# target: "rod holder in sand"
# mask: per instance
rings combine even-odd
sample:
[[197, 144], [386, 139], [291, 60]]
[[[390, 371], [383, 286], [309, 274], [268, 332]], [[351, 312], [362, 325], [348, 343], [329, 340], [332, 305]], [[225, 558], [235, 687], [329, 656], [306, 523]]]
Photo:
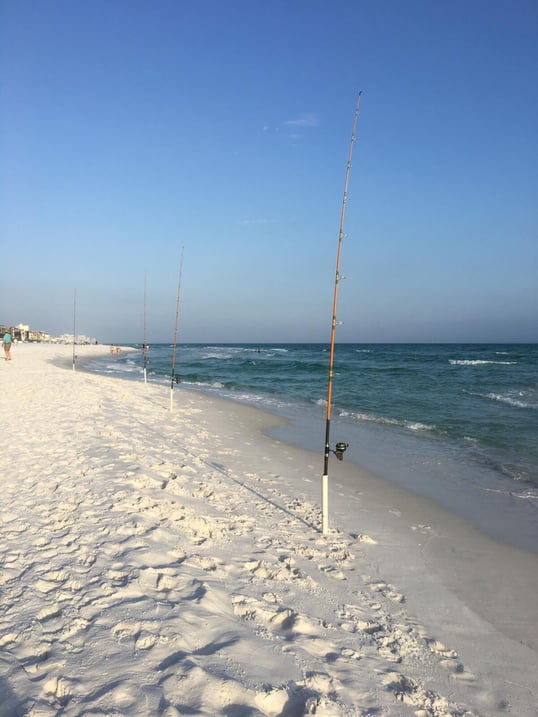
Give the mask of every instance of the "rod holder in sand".
[[73, 342], [72, 363], [73, 371], [77, 370], [76, 369], [76, 358], [77, 360], [76, 351], [76, 292], [76, 287], [74, 291], [73, 314]]
[[175, 323], [173, 344], [170, 391], [170, 411], [173, 412], [173, 391], [174, 383], [180, 383], [180, 377], [175, 375], [176, 356], [177, 346], [177, 338], [180, 307], [180, 298], [181, 280], [183, 264], [184, 248], [182, 246], [178, 276]]
[[144, 303], [143, 310], [144, 308], [143, 317], [143, 341], [142, 345], [143, 357], [143, 367], [144, 383], [147, 384], [147, 365], [148, 361], [147, 356], [148, 348], [146, 335], [147, 323], [147, 278], [145, 273], [144, 278]]

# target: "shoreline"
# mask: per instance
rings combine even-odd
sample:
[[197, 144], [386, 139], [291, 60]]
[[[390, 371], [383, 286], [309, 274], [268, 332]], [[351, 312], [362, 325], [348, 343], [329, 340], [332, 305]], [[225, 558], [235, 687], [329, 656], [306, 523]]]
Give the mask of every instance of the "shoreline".
[[[394, 530], [395, 523], [404, 523], [411, 532], [407, 535], [400, 534], [400, 538], [425, 555], [425, 563], [429, 569], [436, 572], [447, 587], [475, 612], [496, 625], [510, 637], [538, 651], [538, 628], [529, 631], [526, 620], [515, 620], [512, 611], [513, 591], [502, 594], [494, 589], [499, 557], [505, 568], [507, 581], [521, 594], [515, 601], [529, 617], [534, 613], [538, 624], [538, 610], [534, 606], [533, 595], [538, 595], [538, 544], [535, 550], [512, 543], [482, 530], [466, 517], [440, 504], [438, 500], [416, 492], [394, 481], [371, 472], [352, 459], [341, 463], [331, 456], [329, 463], [329, 525], [336, 530], [345, 530], [351, 534], [360, 531], [352, 516], [348, 516], [350, 498], [366, 500], [369, 504], [366, 513], [375, 512], [376, 520], [367, 530], [374, 531], [379, 528], [379, 511], [398, 516], [398, 521], [389, 520], [390, 526], [384, 529]], [[284, 417], [255, 406], [225, 398], [209, 396], [203, 392], [180, 385], [173, 390], [179, 394], [184, 392], [196, 399], [207, 400], [210, 405], [221, 406], [222, 411], [246, 413], [264, 436], [277, 443], [283, 443], [307, 464], [319, 468], [320, 482], [323, 456], [302, 445], [300, 435], [295, 442], [286, 436], [291, 422]], [[400, 569], [403, 564], [399, 559], [392, 564], [392, 556], [386, 555], [385, 566], [391, 563], [390, 570], [396, 580], [405, 581], [405, 572]], [[483, 589], [466, 594], [465, 583], [475, 579]], [[340, 518], [340, 523], [333, 525], [332, 508]], [[473, 555], [468, 554], [468, 544], [476, 546]], [[458, 555], [460, 559], [458, 571], [453, 569]], [[494, 593], [498, 606], [489, 597]], [[156, 384], [161, 388], [167, 391], [165, 384]], [[316, 499], [315, 488], [310, 498]], [[92, 360], [93, 356], [87, 358], [85, 364]], [[126, 351], [138, 351], [129, 347]], [[318, 491], [320, 501], [321, 486]]]
[[[361, 532], [352, 516], [348, 516], [350, 492], [355, 494], [352, 499], [367, 500], [366, 514], [375, 511], [376, 519], [366, 530], [373, 531], [380, 528], [378, 518], [381, 511], [397, 517], [396, 521], [390, 519], [383, 529], [394, 530], [395, 523], [405, 524], [410, 532], [406, 537], [400, 532], [400, 538], [424, 555], [429, 570], [435, 571], [446, 586], [471, 609], [501, 629], [510, 637], [538, 652], [538, 610], [534, 605], [533, 595], [538, 595], [538, 548], [534, 551], [487, 534], [466, 518], [442, 506], [435, 499], [416, 493], [402, 485], [371, 472], [354, 461], [339, 462], [331, 456], [329, 467], [329, 525], [335, 530], [345, 530], [351, 534]], [[196, 399], [206, 400], [212, 406], [220, 406], [222, 411], [246, 413], [264, 436], [278, 444], [282, 442], [304, 462], [319, 469], [319, 479], [321, 480], [322, 455], [284, 437], [290, 422], [286, 418], [257, 407], [219, 397], [210, 397], [202, 392], [179, 386], [173, 391], [184, 392]], [[500, 593], [494, 589], [499, 558], [505, 567], [507, 582], [520, 592], [516, 602], [529, 617], [536, 615], [536, 628], [529, 631], [526, 619], [515, 619], [512, 610], [514, 592]], [[395, 579], [405, 582], [405, 570], [400, 570], [404, 563], [399, 559], [392, 561], [392, 556], [386, 555], [384, 559]], [[465, 592], [465, 583], [474, 579], [482, 586], [481, 592]], [[341, 521], [333, 525], [332, 508]], [[468, 544], [476, 546], [472, 556], [468, 550]], [[497, 605], [489, 597], [495, 593]], [[453, 568], [459, 557], [459, 570]], [[316, 499], [315, 488], [310, 498]]]
[[[469, 521], [444, 508], [432, 499], [417, 494], [383, 477], [377, 476], [354, 463], [339, 462], [333, 458], [329, 464], [329, 529], [360, 536], [363, 531], [371, 535], [381, 532], [390, 534], [389, 543], [394, 544], [394, 534], [398, 535], [398, 551], [388, 550], [382, 559], [384, 570], [390, 572], [390, 579], [406, 585], [405, 591], [409, 599], [412, 586], [406, 576], [406, 552], [411, 550], [424, 556], [424, 572], [434, 572], [450, 591], [469, 608], [504, 632], [509, 637], [538, 652], [538, 610], [534, 596], [538, 594], [538, 555], [534, 552], [495, 539], [479, 530]], [[207, 398], [210, 406], [221, 406], [222, 411], [245, 413], [262, 434], [278, 446], [284, 444], [296, 461], [308, 465], [312, 472], [310, 498], [320, 504], [321, 494], [322, 455], [303, 448], [284, 439], [274, 437], [273, 432], [283, 426], [285, 419], [257, 408], [220, 398]], [[502, 595], [495, 588], [499, 563], [503, 564], [506, 580], [514, 589]], [[527, 619], [516, 620], [513, 613], [514, 599]], [[480, 584], [481, 590], [465, 591], [465, 585], [474, 581]], [[181, 388], [179, 389], [198, 398], [201, 393]], [[350, 514], [350, 501], [357, 510], [357, 514]], [[494, 593], [498, 604], [489, 599]]]
[[[462, 445], [440, 437], [426, 435], [354, 420], [352, 416], [341, 416], [335, 410], [331, 422], [331, 430], [335, 440], [343, 440], [350, 445], [343, 462], [353, 463], [361, 470], [365, 470], [420, 497], [429, 498], [445, 509], [464, 519], [495, 540], [538, 554], [538, 496], [535, 483], [515, 480], [508, 477], [490, 460], [465, 449]], [[284, 419], [286, 424], [271, 428], [268, 432], [270, 436], [304, 449], [322, 453], [325, 433], [325, 419], [317, 406], [293, 402], [273, 405], [261, 396], [249, 399], [225, 394], [208, 387], [198, 387], [184, 383], [181, 388], [200, 394], [219, 397], [240, 405], [250, 405]], [[94, 366], [95, 372], [113, 375], [117, 372], [130, 380], [137, 380], [135, 362], [129, 361], [131, 374], [124, 373], [121, 361], [116, 370], [107, 360], [102, 370]], [[149, 379], [163, 385], [166, 381], [156, 376]]]
[[[419, 500], [431, 501], [441, 509], [464, 521], [492, 540], [538, 555], [538, 513], [536, 509], [536, 499], [528, 502], [518, 495], [516, 486], [511, 486], [506, 477], [493, 475], [490, 467], [467, 466], [461, 459], [452, 457], [449, 451], [439, 452], [439, 445], [434, 445], [436, 453], [428, 454], [429, 446], [418, 437], [398, 434], [369, 426], [351, 426], [337, 419], [331, 428], [336, 440], [343, 440], [350, 445], [343, 461], [376, 477], [389, 485], [397, 487]], [[312, 435], [322, 436], [321, 421], [316, 424], [312, 421], [301, 424], [297, 421], [289, 421], [285, 427], [277, 426], [269, 431], [270, 436], [312, 451]], [[415, 457], [423, 452], [423, 465], [418, 466]], [[359, 452], [359, 458], [355, 457], [354, 448]], [[485, 477], [480, 481], [482, 470]]]
[[[329, 536], [320, 535], [319, 499], [322, 457], [264, 434], [281, 419], [258, 409], [179, 387], [172, 413], [165, 386], [120, 380], [86, 371], [70, 372], [70, 347], [32, 348], [19, 352], [0, 375], [9, 376], [1, 396], [9, 419], [5, 436], [8, 471], [5, 480], [0, 559], [5, 567], [0, 602], [6, 618], [0, 637], [11, 703], [30, 698], [43, 707], [64, 700], [64, 715], [79, 715], [84, 693], [96, 709], [103, 698], [121, 714], [133, 713], [133, 704], [148, 704], [146, 715], [173, 715], [173, 705], [190, 705], [202, 714], [218, 714], [234, 703], [253, 715], [305, 714], [308, 699], [316, 701], [321, 714], [359, 715], [375, 709], [387, 715], [465, 714], [506, 715], [532, 717], [538, 697], [533, 677], [538, 667], [537, 563], [535, 555], [495, 542], [443, 509], [346, 462], [330, 461]], [[191, 663], [211, 690], [198, 690]], [[79, 352], [92, 359], [105, 346]], [[92, 667], [106, 659], [107, 675]], [[181, 688], [173, 687], [179, 669]]]

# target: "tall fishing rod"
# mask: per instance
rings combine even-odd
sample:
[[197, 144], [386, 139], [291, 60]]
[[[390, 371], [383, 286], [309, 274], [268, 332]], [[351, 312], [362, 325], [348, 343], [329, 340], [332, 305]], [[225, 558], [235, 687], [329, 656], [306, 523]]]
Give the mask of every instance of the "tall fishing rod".
[[359, 92], [355, 111], [346, 171], [341, 212], [334, 287], [330, 347], [328, 378], [327, 401], [325, 437], [324, 460], [322, 483], [322, 533], [326, 534], [328, 530], [328, 468], [329, 456], [332, 451], [339, 460], [343, 460], [343, 455], [348, 446], [345, 442], [337, 442], [334, 451], [330, 446], [330, 427], [332, 400], [332, 388], [334, 368], [335, 336], [337, 321], [336, 317], [339, 283], [341, 278], [340, 271], [341, 252], [344, 235], [344, 221], [348, 196], [347, 194], [356, 129], [360, 110], [360, 105], [362, 92]]
[[143, 365], [144, 383], [147, 384], [147, 375], [148, 353], [148, 349], [146, 337], [146, 282], [146, 274], [144, 274], [144, 301], [143, 324], [143, 342], [142, 346], [143, 356]]
[[76, 287], [74, 291], [73, 315], [73, 340], [72, 351], [73, 349], [72, 358], [72, 363], [73, 371], [77, 370], [76, 369], [76, 347], [75, 349], [76, 343]]
[[181, 252], [180, 264], [178, 278], [175, 323], [172, 358], [170, 395], [170, 411], [173, 411], [173, 391], [174, 383], [180, 383], [180, 377], [175, 375], [176, 354], [177, 340], [178, 322], [179, 318], [180, 298], [181, 279], [183, 263], [184, 247], [182, 247]]

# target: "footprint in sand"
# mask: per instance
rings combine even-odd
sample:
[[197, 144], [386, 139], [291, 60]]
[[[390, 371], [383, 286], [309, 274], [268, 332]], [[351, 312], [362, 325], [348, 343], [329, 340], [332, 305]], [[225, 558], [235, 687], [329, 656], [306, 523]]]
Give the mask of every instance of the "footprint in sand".
[[430, 651], [437, 655], [447, 658], [457, 658], [457, 652], [453, 650], [446, 647], [443, 643], [438, 640], [432, 638], [424, 637], [425, 642], [428, 647]]
[[351, 604], [345, 604], [339, 609], [338, 616], [345, 619], [340, 626], [346, 631], [360, 633], [375, 646], [380, 655], [391, 662], [400, 663], [406, 655], [416, 654], [420, 653], [419, 644], [406, 624], [394, 624], [388, 615], [383, 613], [381, 606], [374, 604], [369, 605], [370, 610], [374, 610], [379, 614], [372, 619], [372, 615], [364, 615], [364, 608]]
[[140, 636], [136, 638], [135, 643], [135, 649], [140, 650], [148, 650], [154, 647], [158, 643], [166, 641], [159, 635], [144, 630]]
[[63, 641], [68, 640], [76, 636], [86, 632], [90, 625], [90, 621], [84, 618], [79, 617], [72, 620], [71, 619], [63, 631], [60, 639]]
[[271, 593], [262, 601], [243, 595], [235, 595], [232, 599], [233, 610], [236, 615], [246, 620], [252, 620], [278, 634], [282, 632], [288, 633], [292, 632], [297, 635], [315, 636], [319, 633], [320, 625], [319, 621], [313, 621], [291, 609], [276, 603], [280, 599]]
[[325, 673], [317, 672], [311, 672], [306, 675], [304, 680], [300, 682], [290, 682], [284, 687], [270, 688], [256, 694], [255, 705], [265, 717], [293, 717], [297, 715], [317, 714], [332, 717], [342, 714], [341, 706], [337, 703], [337, 686], [332, 678]]
[[399, 673], [391, 672], [382, 680], [387, 689], [394, 693], [395, 697], [398, 701], [416, 708], [414, 712], [416, 717], [428, 717], [431, 715], [444, 715], [465, 714], [473, 717], [470, 713], [459, 709], [456, 705], [451, 704], [446, 698], [442, 697], [433, 691], [424, 689], [418, 682]]
[[267, 580], [271, 580], [287, 582], [293, 581], [299, 579], [304, 579], [299, 570], [291, 564], [290, 559], [286, 558], [282, 561], [284, 564], [280, 566], [273, 566], [261, 560], [250, 561], [245, 564], [245, 569], [258, 579]]
[[440, 664], [451, 672], [452, 676], [457, 680], [470, 682], [476, 679], [474, 674], [466, 670], [464, 666], [458, 659], [458, 653], [454, 650], [447, 647], [440, 641], [434, 638], [429, 637], [422, 629], [418, 631], [430, 651], [441, 658]]
[[365, 534], [359, 534], [355, 536], [358, 541], [362, 543], [373, 545], [377, 544], [377, 541], [369, 536]]
[[349, 659], [356, 660], [360, 660], [362, 657], [361, 653], [351, 648], [343, 648], [342, 647], [341, 652], [342, 657]]
[[255, 698], [255, 704], [262, 714], [271, 717], [277, 717], [285, 714], [285, 708], [289, 698], [288, 691], [284, 688], [275, 688], [257, 694]]
[[329, 576], [335, 579], [342, 580], [347, 580], [346, 575], [340, 570], [334, 566], [321, 564], [318, 566], [320, 571]]
[[202, 555], [194, 554], [189, 559], [185, 561], [185, 566], [193, 566], [198, 567], [205, 571], [210, 572], [215, 571], [222, 564], [222, 560], [218, 558], [214, 558]]
[[169, 568], [155, 569], [150, 567], [140, 571], [138, 581], [140, 587], [143, 592], [149, 595], [163, 593], [169, 593], [178, 586], [178, 574], [174, 570]]
[[196, 579], [192, 579], [188, 576], [184, 577], [172, 568], [164, 568], [157, 570], [150, 568], [139, 571], [138, 584], [142, 593], [148, 596], [174, 603], [190, 601], [200, 601], [207, 595], [207, 584], [200, 580]]
[[405, 596], [397, 591], [390, 585], [382, 581], [368, 584], [369, 589], [374, 592], [378, 592], [393, 602], [398, 603], [405, 603]]
[[43, 687], [43, 691], [46, 697], [51, 696], [60, 707], [65, 707], [71, 698], [72, 694], [72, 689], [69, 683], [64, 678], [60, 677], [58, 678], [54, 677], [46, 682]]

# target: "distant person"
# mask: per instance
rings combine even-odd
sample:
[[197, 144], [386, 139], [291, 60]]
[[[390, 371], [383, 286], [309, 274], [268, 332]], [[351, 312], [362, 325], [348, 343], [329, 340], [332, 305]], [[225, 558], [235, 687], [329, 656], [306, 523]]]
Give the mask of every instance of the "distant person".
[[12, 338], [10, 333], [6, 332], [3, 337], [3, 346], [5, 354], [5, 358], [6, 362], [11, 360], [11, 355], [10, 351], [11, 351]]

